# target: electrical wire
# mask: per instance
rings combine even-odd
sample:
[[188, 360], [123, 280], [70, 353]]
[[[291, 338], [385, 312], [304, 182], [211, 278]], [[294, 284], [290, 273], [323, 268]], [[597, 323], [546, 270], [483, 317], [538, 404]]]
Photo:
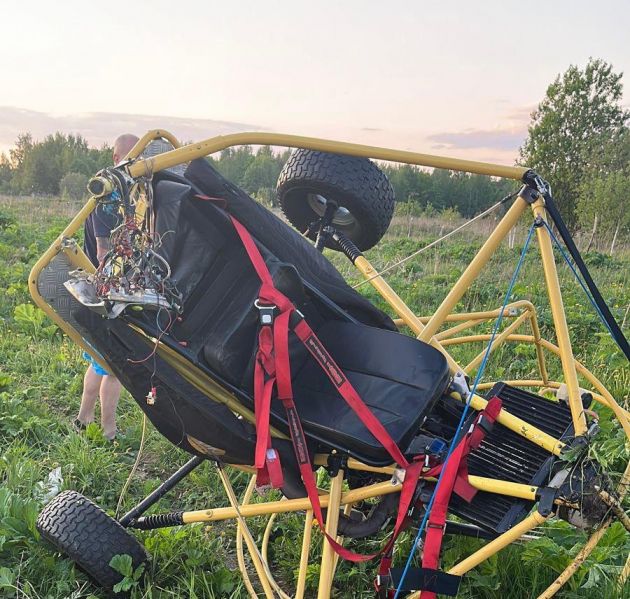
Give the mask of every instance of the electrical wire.
[[475, 394], [478, 385], [488, 362], [492, 346], [501, 324], [515, 284], [519, 274], [532, 238], [535, 226], [534, 222], [530, 227], [527, 238], [504, 298], [503, 305], [495, 322], [491, 336], [482, 361], [478, 370], [472, 387], [468, 395], [465, 406], [456, 429], [440, 473], [428, 504], [426, 508], [400, 579], [393, 599], [398, 599], [404, 581], [412, 562], [416, 548], [419, 547], [422, 533], [425, 527], [430, 513], [447, 464], [457, 444], [467, 416], [472, 398]]
[[140, 463], [145, 443], [147, 418], [146, 414], [143, 414], [142, 426], [142, 430], [140, 444], [136, 458], [129, 474], [119, 496], [115, 513], [115, 518], [118, 519], [124, 498], [128, 490], [132, 480]]

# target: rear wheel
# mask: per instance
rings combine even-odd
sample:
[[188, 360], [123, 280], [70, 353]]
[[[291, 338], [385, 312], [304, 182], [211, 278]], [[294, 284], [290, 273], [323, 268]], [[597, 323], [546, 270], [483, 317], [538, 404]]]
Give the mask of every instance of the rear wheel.
[[[335, 208], [331, 221], [334, 228], [346, 235], [362, 251], [369, 249], [378, 243], [387, 230], [394, 212], [394, 192], [385, 174], [369, 159], [302, 149], [297, 149], [291, 154], [278, 179], [277, 192], [282, 211], [290, 222], [303, 233], [307, 231], [310, 225], [323, 217], [329, 204], [333, 204]], [[329, 239], [327, 246], [338, 249], [333, 241]], [[309, 236], [314, 240], [317, 232], [309, 231]]]
[[147, 562], [148, 554], [138, 540], [93, 502], [75, 491], [65, 491], [56, 496], [40, 513], [36, 526], [42, 537], [71, 559], [99, 585], [111, 592], [116, 584], [121, 581], [123, 576], [108, 564], [115, 555], [126, 554], [131, 557], [134, 571], [142, 564]]

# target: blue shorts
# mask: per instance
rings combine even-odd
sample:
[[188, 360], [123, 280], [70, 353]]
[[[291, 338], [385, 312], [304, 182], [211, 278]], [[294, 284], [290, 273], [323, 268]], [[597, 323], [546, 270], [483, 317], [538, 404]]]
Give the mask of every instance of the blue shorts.
[[107, 371], [101, 367], [91, 355], [84, 351], [82, 357], [89, 362], [96, 374], [101, 376], [105, 376], [109, 375], [108, 371]]

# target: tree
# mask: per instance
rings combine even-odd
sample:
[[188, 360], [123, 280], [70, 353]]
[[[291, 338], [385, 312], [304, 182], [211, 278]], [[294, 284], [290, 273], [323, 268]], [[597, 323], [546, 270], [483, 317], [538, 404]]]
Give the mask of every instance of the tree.
[[23, 134], [18, 137], [14, 148], [10, 150], [8, 160], [3, 158], [0, 168], [0, 186], [7, 187], [5, 181], [10, 180], [10, 190], [16, 193], [39, 193], [56, 195], [60, 191], [59, 184], [64, 175], [70, 172], [79, 173], [85, 176], [90, 176], [111, 162], [111, 148], [104, 146], [100, 149], [89, 148], [87, 142], [81, 136], [67, 135], [58, 132], [47, 136], [42, 142], [34, 142], [29, 134]]
[[243, 174], [241, 179], [243, 187], [248, 193], [255, 193], [261, 189], [274, 189], [282, 167], [275, 158], [269, 146], [264, 146], [260, 148], [255, 157], [249, 164]]
[[589, 166], [589, 161], [603, 141], [621, 135], [630, 114], [621, 107], [622, 92], [621, 73], [614, 73], [612, 65], [598, 59], [590, 59], [583, 71], [573, 64], [564, 74], [558, 76], [548, 88], [545, 97], [532, 114], [532, 121], [528, 129], [528, 136], [520, 151], [521, 163], [535, 169], [551, 183], [553, 193], [561, 211], [569, 226], [575, 228], [577, 220], [576, 205], [582, 181]]
[[626, 237], [628, 232], [630, 213], [630, 190], [626, 184], [630, 179], [630, 130], [626, 126], [618, 135], [601, 140], [594, 148], [580, 186], [580, 195], [577, 206], [577, 217], [579, 225], [591, 231], [590, 239], [586, 247], [588, 251], [597, 238], [601, 240], [602, 234], [612, 241], [610, 248], [611, 255], [619, 236]]
[[87, 194], [87, 190], [88, 176], [82, 173], [74, 172], [67, 172], [62, 178], [59, 183], [60, 192], [62, 196], [75, 200], [81, 200], [85, 198]]

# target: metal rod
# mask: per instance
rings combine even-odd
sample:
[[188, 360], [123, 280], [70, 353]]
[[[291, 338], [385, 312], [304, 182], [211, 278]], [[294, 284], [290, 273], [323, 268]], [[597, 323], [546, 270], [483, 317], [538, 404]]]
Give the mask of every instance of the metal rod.
[[[306, 510], [311, 508], [310, 500], [307, 497], [280, 501], [274, 501], [240, 506], [239, 514], [246, 518], [250, 517], [266, 515], [273, 513], [286, 513]], [[401, 491], [401, 485], [393, 485], [390, 481], [386, 481], [350, 490], [341, 495], [341, 506], [350, 503], [356, 503], [365, 499]], [[232, 507], [220, 507], [218, 508], [183, 512], [182, 517], [184, 525], [196, 522], [210, 522], [237, 518], [237, 513]], [[320, 502], [322, 507], [328, 507], [329, 494], [320, 495]]]
[[[561, 360], [563, 373], [568, 392], [568, 401], [571, 412], [575, 434], [577, 436], [583, 435], [587, 430], [586, 420], [582, 403], [576, 369], [562, 297], [550, 236], [543, 225], [536, 229], [549, 299]], [[545, 220], [546, 215], [543, 202], [540, 198], [534, 204], [532, 208], [536, 219]]]
[[447, 573], [455, 575], [461, 576], [482, 562], [489, 557], [513, 542], [524, 534], [543, 523], [547, 518], [536, 511], [508, 531], [504, 533], [450, 569]]
[[[522, 323], [529, 319], [529, 312], [525, 311], [515, 320], [499, 334], [494, 338], [494, 342], [490, 348], [490, 353], [493, 353], [497, 349], [505, 342], [506, 338], [520, 327]], [[465, 367], [464, 371], [469, 374], [480, 365], [488, 351], [486, 347]]]
[[[341, 468], [337, 475], [332, 478], [330, 487], [329, 502], [325, 529], [327, 534], [332, 538], [336, 538], [339, 518], [340, 504], [343, 486], [344, 473]], [[331, 589], [334, 573], [336, 563], [334, 558], [335, 554], [333, 548], [326, 538], [324, 538], [317, 598], [320, 599], [330, 599]]]
[[[245, 132], [221, 136], [217, 136], [142, 160], [136, 162], [127, 167], [128, 174], [133, 178], [143, 176], [199, 158], [233, 146], [250, 145], [267, 145], [308, 149], [402, 163], [508, 178], [521, 181], [528, 169], [524, 167], [506, 166], [467, 160], [351, 143], [308, 137], [276, 133], [256, 132]], [[172, 137], [167, 131], [149, 131], [143, 138]]]
[[[243, 534], [242, 527], [239, 521], [237, 521], [236, 544], [238, 566], [244, 583], [251, 599], [257, 599], [258, 595], [255, 590], [249, 575], [245, 561], [243, 542]], [[241, 505], [246, 505], [249, 503], [254, 490], [256, 481], [254, 476], [252, 476], [244, 493]]]
[[311, 540], [311, 536], [313, 525], [313, 514], [312, 510], [306, 510], [301, 553], [295, 599], [303, 599], [306, 585], [306, 577], [308, 565]]
[[236, 517], [241, 528], [241, 532], [257, 575], [267, 599], [274, 599], [272, 584], [267, 570], [253, 538], [245, 521], [240, 512], [238, 501], [230, 481], [221, 464], [217, 462], [218, 471], [219, 475], [229, 501], [236, 513]]
[[528, 205], [523, 197], [518, 196], [506, 214], [501, 220], [455, 284], [426, 324], [425, 329], [417, 336], [421, 341], [429, 342], [441, 326], [448, 316], [483, 268], [491, 258], [498, 247], [505, 237], [518, 221], [524, 212]]
[[120, 518], [119, 522], [123, 527], [127, 527], [131, 522], [144, 513], [170, 490], [198, 466], [206, 460], [202, 457], [194, 456], [162, 483], [151, 493], [144, 499]]

